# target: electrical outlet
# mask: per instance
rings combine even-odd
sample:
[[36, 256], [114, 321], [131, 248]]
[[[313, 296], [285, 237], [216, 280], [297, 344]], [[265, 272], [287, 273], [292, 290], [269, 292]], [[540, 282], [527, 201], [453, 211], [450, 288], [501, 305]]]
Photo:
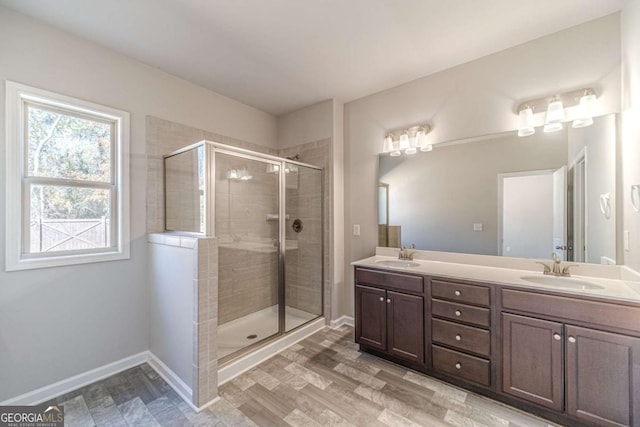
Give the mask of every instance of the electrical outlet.
[[483, 224], [481, 223], [474, 223], [473, 226], [473, 231], [483, 231]]
[[353, 227], [353, 235], [356, 236], [360, 236], [360, 225], [358, 224], [354, 224]]

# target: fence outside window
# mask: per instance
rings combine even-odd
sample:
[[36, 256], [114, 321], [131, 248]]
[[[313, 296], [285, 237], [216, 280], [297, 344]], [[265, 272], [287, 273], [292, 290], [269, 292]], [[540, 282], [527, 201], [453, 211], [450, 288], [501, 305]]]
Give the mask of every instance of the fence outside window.
[[107, 248], [111, 246], [110, 238], [111, 234], [110, 229], [110, 220], [105, 217], [94, 219], [46, 219], [39, 221], [31, 221], [30, 230], [31, 242], [31, 252], [48, 252], [86, 249]]

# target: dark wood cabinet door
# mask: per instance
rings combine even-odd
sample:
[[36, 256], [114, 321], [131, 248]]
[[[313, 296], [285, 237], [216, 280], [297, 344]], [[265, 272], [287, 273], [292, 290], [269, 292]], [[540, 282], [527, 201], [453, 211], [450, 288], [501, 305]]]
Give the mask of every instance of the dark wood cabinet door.
[[388, 352], [392, 355], [413, 362], [421, 364], [424, 362], [424, 323], [425, 321], [423, 312], [424, 302], [422, 297], [404, 294], [391, 291], [387, 291]]
[[563, 411], [563, 363], [562, 350], [563, 342], [562, 337], [563, 327], [561, 323], [508, 314], [502, 314], [503, 335], [502, 340], [502, 383], [502, 392], [559, 411]]
[[373, 348], [386, 351], [387, 335], [387, 326], [386, 311], [387, 307], [385, 290], [358, 285], [355, 288], [356, 312], [356, 322], [355, 339], [357, 343]]
[[573, 418], [605, 426], [640, 426], [640, 339], [622, 335], [573, 326], [566, 326], [567, 414]]

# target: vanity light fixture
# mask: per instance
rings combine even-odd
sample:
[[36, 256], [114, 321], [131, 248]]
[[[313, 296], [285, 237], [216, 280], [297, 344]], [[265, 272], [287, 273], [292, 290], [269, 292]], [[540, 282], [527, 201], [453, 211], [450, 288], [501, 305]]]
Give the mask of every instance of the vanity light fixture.
[[533, 109], [526, 103], [523, 108], [519, 111], [518, 136], [522, 137], [531, 135], [535, 133], [534, 123], [533, 116]]
[[595, 93], [586, 89], [584, 95], [580, 98], [578, 116], [577, 118], [573, 120], [572, 125], [573, 128], [579, 128], [589, 126], [593, 124], [593, 109], [596, 99]]
[[426, 135], [430, 131], [430, 127], [427, 125], [420, 125], [397, 131], [390, 132], [384, 137], [383, 144], [383, 153], [387, 153], [392, 157], [400, 156], [403, 152], [407, 155], [414, 155], [420, 148], [420, 151], [431, 151], [432, 145], [427, 143]]
[[535, 133], [534, 120], [534, 112], [541, 112], [546, 111], [544, 126], [544, 132], [553, 132], [561, 130], [565, 121], [572, 121], [572, 127], [577, 128], [588, 126], [593, 124], [593, 111], [597, 97], [595, 91], [591, 88], [585, 88], [577, 90], [563, 93], [548, 97], [530, 100], [520, 103], [515, 112], [518, 114], [518, 136], [528, 136]]
[[404, 130], [400, 136], [399, 141], [399, 149], [401, 150], [405, 150], [409, 148], [410, 148], [409, 136], [407, 130]]
[[559, 131], [563, 129], [563, 122], [565, 118], [564, 109], [562, 102], [559, 98], [556, 98], [549, 103], [546, 114], [545, 123], [543, 130], [545, 133]]

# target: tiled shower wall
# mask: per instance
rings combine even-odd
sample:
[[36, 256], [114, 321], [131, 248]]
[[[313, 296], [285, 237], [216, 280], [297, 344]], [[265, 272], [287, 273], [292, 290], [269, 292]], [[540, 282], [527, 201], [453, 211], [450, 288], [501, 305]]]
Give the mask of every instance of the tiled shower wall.
[[188, 151], [167, 159], [166, 169], [166, 173], [169, 178], [165, 184], [166, 198], [173, 201], [166, 208], [166, 225], [168, 230], [176, 230], [198, 232], [200, 231], [200, 176], [198, 172], [198, 151], [205, 151], [201, 148]]
[[[277, 295], [278, 256], [274, 243], [278, 236], [278, 220], [268, 220], [268, 216], [278, 214], [278, 174], [268, 173], [266, 164], [248, 159], [217, 153], [215, 172], [215, 233], [218, 240], [220, 261], [219, 268], [219, 325], [277, 304]], [[252, 178], [247, 180], [230, 179], [227, 173], [231, 170], [246, 170]]]
[[[324, 226], [322, 240], [324, 248], [323, 264], [324, 270], [324, 311], [326, 319], [330, 319], [331, 312], [330, 301], [332, 270], [330, 260], [330, 220], [332, 189], [331, 138], [320, 140], [282, 149], [276, 150], [147, 115], [146, 123], [148, 167], [147, 176], [147, 232], [163, 232], [165, 219], [163, 162], [161, 156], [205, 139], [237, 147], [282, 157], [299, 155], [299, 161], [321, 167], [324, 171], [323, 176], [324, 195], [323, 200], [323, 222]], [[286, 296], [288, 305], [308, 311], [318, 297], [314, 290], [319, 289], [316, 283], [308, 279], [317, 267], [310, 258], [317, 249], [317, 242], [310, 241], [300, 244], [298, 250], [287, 252], [288, 263], [287, 292]], [[220, 291], [221, 296], [234, 292], [238, 294], [248, 293], [247, 287], [250, 283], [251, 271], [240, 271], [245, 279], [234, 281], [224, 268], [232, 268], [233, 262], [250, 255], [242, 249], [225, 248], [224, 243], [220, 243], [221, 273], [218, 278], [224, 286]], [[222, 321], [227, 321], [261, 308], [250, 300], [237, 298], [229, 304], [220, 302], [220, 315]], [[304, 194], [296, 203], [300, 206], [308, 206]], [[216, 224], [221, 234], [226, 231], [224, 223]], [[290, 222], [287, 222], [287, 238], [291, 237]], [[263, 254], [254, 258], [262, 263], [271, 261], [262, 260]], [[275, 304], [270, 293], [267, 304]], [[311, 227], [313, 220], [303, 221]], [[223, 211], [219, 210], [216, 215], [224, 215]], [[263, 296], [268, 295], [265, 287]], [[275, 227], [277, 222], [271, 222]], [[269, 271], [276, 271], [270, 267]]]
[[146, 116], [146, 149], [148, 165], [147, 174], [147, 233], [160, 232], [165, 230], [164, 180], [163, 163], [163, 156], [184, 147], [206, 139], [224, 144], [272, 155], [278, 155], [277, 151], [266, 147], [187, 126], [151, 116]]
[[[325, 221], [324, 236], [322, 232], [323, 218], [328, 219], [330, 205], [326, 192], [324, 200], [319, 197], [323, 187], [329, 189], [330, 167], [330, 140], [326, 139], [279, 151], [281, 156], [292, 156], [298, 154], [301, 162], [317, 165], [325, 169], [324, 176], [315, 170], [300, 167], [297, 174], [287, 174], [287, 213], [290, 217], [286, 222], [286, 241], [297, 240], [297, 249], [286, 250], [286, 304], [291, 307], [319, 315], [322, 308], [322, 270], [324, 262], [325, 289], [331, 288], [328, 280], [330, 272], [328, 261], [329, 235], [329, 222]], [[293, 220], [299, 218], [304, 226], [300, 233], [293, 232], [292, 226]], [[319, 259], [324, 245], [325, 251], [325, 259]], [[328, 318], [331, 313], [325, 308]], [[325, 298], [325, 303], [329, 301]]]
[[[226, 278], [230, 271], [238, 272], [240, 260], [250, 259], [252, 264], [269, 263], [269, 275], [277, 273], [277, 265], [265, 259], [276, 256], [262, 246], [258, 251], [255, 247], [241, 249], [227, 247], [225, 240], [206, 238], [198, 240], [196, 270], [194, 274], [194, 294], [197, 300], [193, 304], [199, 308], [194, 314], [194, 333], [193, 395], [194, 405], [201, 406], [217, 396], [217, 364], [216, 335], [219, 318], [229, 319], [239, 316], [248, 300], [239, 298], [225, 303], [218, 300], [219, 295], [224, 296], [228, 293], [252, 293], [252, 277], [256, 278], [250, 268], [244, 273], [245, 277], [229, 283]], [[331, 314], [330, 300], [332, 271], [330, 261], [331, 175], [331, 139], [321, 140], [277, 151], [272, 149], [197, 129], [155, 117], [146, 116], [147, 185], [147, 232], [152, 233], [162, 233], [165, 228], [164, 181], [163, 155], [205, 139], [267, 154], [282, 156], [300, 155], [299, 161], [324, 168], [323, 180], [324, 192], [323, 204], [324, 286], [324, 312], [328, 322]], [[312, 291], [317, 284], [308, 279], [317, 267], [309, 258], [318, 249], [317, 241], [310, 240], [307, 248], [304, 242], [299, 248], [297, 257], [287, 253], [289, 267], [292, 272], [288, 285], [287, 299], [288, 305], [305, 310], [319, 296]], [[303, 207], [311, 207], [310, 200], [303, 193], [298, 197], [299, 215], [305, 215]], [[271, 290], [260, 297], [268, 298], [268, 304], [273, 305], [277, 299]], [[304, 227], [319, 227], [318, 219], [310, 217]], [[277, 227], [277, 222], [265, 222], [267, 227]], [[229, 227], [229, 235], [233, 241], [232, 227]], [[224, 224], [221, 224], [220, 235], [224, 234]]]

